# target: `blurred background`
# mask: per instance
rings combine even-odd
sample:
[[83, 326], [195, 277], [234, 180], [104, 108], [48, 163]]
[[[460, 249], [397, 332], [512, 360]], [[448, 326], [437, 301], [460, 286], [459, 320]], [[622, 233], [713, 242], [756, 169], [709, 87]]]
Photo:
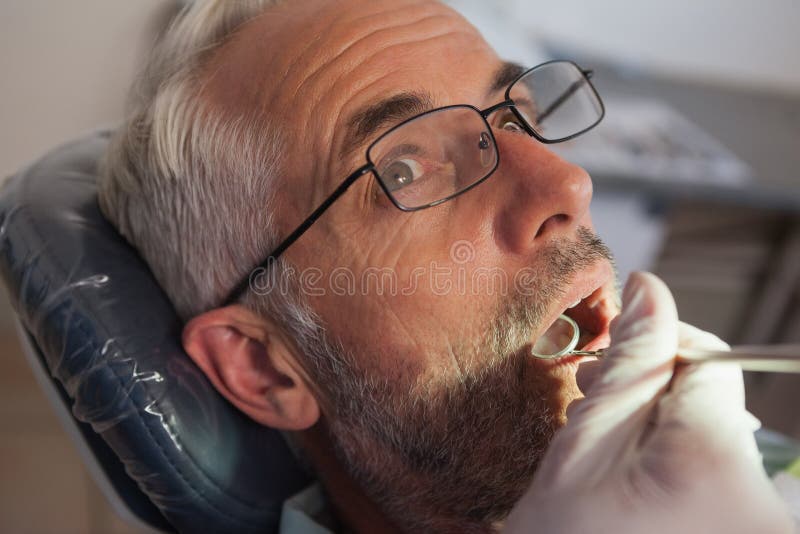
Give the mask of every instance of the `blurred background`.
[[[593, 175], [596, 193], [593, 210], [598, 231], [617, 255], [620, 279], [637, 268], [657, 271], [674, 291], [682, 319], [714, 332], [732, 343], [800, 342], [800, 55], [800, 4], [795, 0], [708, 0], [572, 2], [452, 0], [452, 4], [474, 22], [504, 56], [531, 65], [550, 58], [570, 58], [595, 71], [595, 82], [608, 107], [605, 123], [579, 141], [557, 147], [565, 156], [585, 166]], [[165, 0], [110, 1], [106, 0], [6, 0], [0, 6], [0, 176], [9, 176], [54, 146], [90, 130], [115, 124], [121, 119], [126, 90], [152, 44], [182, 3]], [[22, 357], [13, 327], [13, 312], [3, 296], [0, 313], [0, 532], [133, 532], [110, 509], [82, 465]], [[748, 407], [770, 428], [800, 439], [800, 424], [793, 408], [800, 400], [800, 378], [791, 375], [747, 374]]]

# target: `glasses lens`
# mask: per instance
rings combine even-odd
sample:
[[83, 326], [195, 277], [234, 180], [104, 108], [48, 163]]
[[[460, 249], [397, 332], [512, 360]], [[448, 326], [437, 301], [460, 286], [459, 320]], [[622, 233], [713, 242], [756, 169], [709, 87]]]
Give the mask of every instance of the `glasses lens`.
[[596, 125], [603, 116], [603, 106], [590, 82], [579, 68], [570, 62], [552, 62], [537, 67], [518, 80], [510, 89], [509, 96], [515, 103], [517, 109], [533, 130], [544, 139], [550, 141], [558, 141], [581, 133]]
[[374, 164], [378, 178], [397, 204], [404, 208], [411, 209], [425, 207], [442, 201], [462, 191], [491, 174], [497, 164], [497, 152], [493, 138], [483, 117], [475, 110], [469, 107], [456, 106], [438, 110], [422, 115], [391, 130], [372, 145], [368, 152], [369, 160]]

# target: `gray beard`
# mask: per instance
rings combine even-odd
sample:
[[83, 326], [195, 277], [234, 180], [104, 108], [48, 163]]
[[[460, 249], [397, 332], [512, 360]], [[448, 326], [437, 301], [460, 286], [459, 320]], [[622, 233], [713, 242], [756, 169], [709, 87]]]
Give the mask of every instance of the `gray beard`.
[[308, 358], [312, 377], [325, 396], [327, 422], [333, 447], [341, 464], [394, 525], [406, 532], [492, 532], [526, 490], [555, 431], [564, 424], [566, 405], [580, 394], [572, 377], [538, 372], [530, 365], [528, 351], [524, 348], [555, 298], [561, 298], [576, 272], [611, 256], [607, 248], [588, 229], [580, 228], [577, 241], [556, 242], [541, 252], [541, 272], [537, 272], [529, 296], [514, 292], [498, 311], [495, 321], [479, 334], [484, 343], [465, 343], [454, 351], [461, 361], [482, 362], [455, 380], [420, 383], [401, 375], [389, 377], [358, 363], [370, 360], [370, 355], [357, 356], [332, 340], [322, 330], [301, 340], [301, 347]]

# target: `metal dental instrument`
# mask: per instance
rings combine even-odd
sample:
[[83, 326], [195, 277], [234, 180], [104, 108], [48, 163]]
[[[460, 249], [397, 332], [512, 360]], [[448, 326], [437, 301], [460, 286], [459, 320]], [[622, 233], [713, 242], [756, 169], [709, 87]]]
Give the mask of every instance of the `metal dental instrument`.
[[[677, 362], [690, 363], [701, 363], [711, 361], [731, 362], [739, 364], [743, 370], [766, 372], [800, 373], [800, 344], [792, 345], [762, 345], [736, 346], [730, 351], [723, 351], [687, 348], [680, 348], [677, 357]], [[580, 336], [580, 330], [576, 322], [565, 315], [561, 315], [556, 321], [534, 345], [531, 351], [532, 356], [543, 359], [553, 359], [568, 356], [590, 356], [601, 358], [605, 355], [605, 349], [590, 351], [575, 350]]]
[[572, 354], [579, 341], [580, 334], [580, 330], [576, 322], [566, 315], [561, 315], [536, 342], [531, 350], [531, 354], [535, 357], [542, 359], [553, 359]]
[[[729, 351], [723, 351], [687, 348], [678, 348], [677, 362], [690, 363], [700, 363], [714, 361], [738, 363], [745, 371], [800, 373], [800, 345], [751, 345], [749, 346], [735, 346]], [[600, 358], [604, 356], [604, 349], [595, 351], [570, 351], [568, 355], [583, 356], [594, 356]]]

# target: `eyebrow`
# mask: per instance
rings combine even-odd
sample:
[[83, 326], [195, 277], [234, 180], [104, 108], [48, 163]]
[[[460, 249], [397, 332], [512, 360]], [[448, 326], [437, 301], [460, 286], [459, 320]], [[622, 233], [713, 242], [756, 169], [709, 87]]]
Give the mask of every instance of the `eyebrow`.
[[505, 62], [495, 72], [489, 92], [490, 93], [495, 93], [504, 90], [522, 74], [526, 69], [522, 66], [513, 62]]
[[[395, 125], [416, 115], [421, 114], [434, 108], [433, 98], [427, 92], [402, 92], [364, 107], [355, 112], [347, 123], [345, 139], [340, 152], [340, 158], [344, 160], [371, 138], [383, 127], [389, 124]], [[526, 69], [517, 63], [505, 62], [495, 71], [487, 93], [492, 94], [503, 90], [520, 76]]]
[[428, 93], [420, 92], [403, 92], [366, 106], [357, 111], [348, 121], [345, 140], [341, 153], [343, 159], [375, 134], [379, 129], [388, 124], [398, 124], [404, 120], [433, 109], [433, 100]]

